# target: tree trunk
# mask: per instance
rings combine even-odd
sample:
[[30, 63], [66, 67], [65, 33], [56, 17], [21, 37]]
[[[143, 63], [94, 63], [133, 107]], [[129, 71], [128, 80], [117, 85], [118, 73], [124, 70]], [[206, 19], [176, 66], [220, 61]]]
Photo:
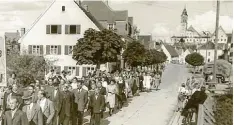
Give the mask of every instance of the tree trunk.
[[97, 63], [96, 65], [96, 69], [99, 69], [100, 71], [100, 63]]
[[196, 66], [194, 66], [194, 75], [196, 71]]

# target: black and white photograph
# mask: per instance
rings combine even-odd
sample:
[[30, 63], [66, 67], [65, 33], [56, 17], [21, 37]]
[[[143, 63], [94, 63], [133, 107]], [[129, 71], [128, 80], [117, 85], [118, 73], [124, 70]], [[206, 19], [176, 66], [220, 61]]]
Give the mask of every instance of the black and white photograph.
[[228, 0], [98, 0], [0, 0], [0, 125], [233, 125], [233, 0]]

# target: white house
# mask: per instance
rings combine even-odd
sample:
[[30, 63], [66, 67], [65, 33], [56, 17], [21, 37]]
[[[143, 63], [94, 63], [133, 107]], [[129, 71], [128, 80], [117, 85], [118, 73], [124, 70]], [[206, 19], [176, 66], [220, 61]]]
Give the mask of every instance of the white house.
[[179, 56], [177, 52], [174, 47], [166, 43], [163, 43], [161, 46], [162, 51], [164, 52], [167, 57], [167, 62], [169, 62], [169, 63], [173, 61], [175, 62], [179, 62]]
[[81, 6], [79, 2], [75, 2], [74, 0], [54, 0], [51, 4], [45, 11], [33, 24], [29, 30], [21, 37], [19, 41], [21, 44], [21, 55], [25, 52], [28, 54], [38, 55], [43, 56], [50, 61], [54, 62], [50, 68], [55, 68], [57, 72], [61, 72], [63, 70], [70, 71], [78, 77], [81, 77], [87, 75], [87, 73], [95, 69], [95, 65], [76, 65], [77, 61], [72, 59], [72, 51], [73, 47], [77, 42], [77, 40], [83, 37], [84, 31], [88, 29], [88, 28], [92, 28], [97, 30], [104, 29], [95, 18], [87, 11]]
[[[204, 57], [204, 61], [206, 62], [210, 62], [214, 60], [214, 58], [215, 44], [212, 42], [211, 41], [207, 42], [207, 43], [203, 45], [198, 48], [198, 53], [199, 53]], [[223, 54], [224, 46], [225, 48], [225, 43], [218, 43], [217, 50], [217, 57], [215, 58], [219, 59], [217, 58]]]

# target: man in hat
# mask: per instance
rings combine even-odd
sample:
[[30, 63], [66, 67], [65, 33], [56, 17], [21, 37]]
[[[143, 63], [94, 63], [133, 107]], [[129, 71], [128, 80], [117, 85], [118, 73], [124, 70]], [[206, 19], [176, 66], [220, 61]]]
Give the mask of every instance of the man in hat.
[[29, 93], [24, 93], [24, 96], [21, 98], [24, 100], [24, 104], [25, 104], [22, 109], [26, 114], [29, 122], [29, 125], [43, 125], [43, 115], [41, 109], [39, 105], [33, 101], [33, 97], [31, 93], [27, 92]]
[[70, 85], [68, 84], [64, 84], [63, 86], [63, 90], [62, 92], [63, 96], [63, 100], [60, 116], [59, 116], [60, 118], [59, 119], [61, 124], [64, 125], [69, 125], [70, 120], [72, 116], [72, 107], [73, 103], [74, 99], [73, 101], [73, 96], [72, 92], [69, 91]]
[[61, 91], [59, 89], [59, 82], [54, 82], [53, 85], [54, 88], [51, 94], [50, 95], [51, 98], [50, 98], [54, 105], [55, 113], [53, 120], [53, 125], [58, 125], [59, 121], [59, 114], [60, 116], [63, 100], [63, 95]]
[[27, 117], [25, 112], [24, 112], [19, 109], [20, 103], [19, 98], [17, 97], [11, 97], [9, 102], [10, 108], [11, 109], [5, 112], [4, 121], [4, 125], [27, 125], [29, 124], [28, 121]]

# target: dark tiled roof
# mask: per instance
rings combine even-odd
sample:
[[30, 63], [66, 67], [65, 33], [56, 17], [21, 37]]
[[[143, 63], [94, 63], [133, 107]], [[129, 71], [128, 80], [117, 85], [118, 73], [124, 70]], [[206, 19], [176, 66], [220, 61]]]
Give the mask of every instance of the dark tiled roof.
[[97, 27], [101, 30], [105, 29], [99, 22], [90, 12], [85, 10], [81, 5], [79, 5], [79, 2], [78, 4], [75, 0], [74, 2], [78, 5], [79, 8], [80, 6], [80, 8], [89, 18]]
[[[205, 50], [207, 46], [208, 51], [210, 49], [215, 49], [215, 44], [212, 42], [210, 41], [205, 44], [201, 45], [198, 49], [203, 50]], [[223, 49], [225, 45], [225, 43], [218, 43], [217, 45], [217, 49]]]
[[115, 21], [123, 21], [127, 20], [128, 16], [128, 11], [126, 10], [122, 10], [124, 11], [114, 11], [115, 15], [114, 13], [115, 17], [115, 19], [114, 17]]
[[183, 49], [179, 48], [181, 49], [176, 49], [176, 52], [179, 54], [177, 55], [181, 55], [183, 53]]
[[6, 41], [10, 40], [10, 42], [17, 41], [19, 40], [20, 36], [19, 32], [5, 32], [5, 35]]
[[192, 53], [193, 53], [193, 50], [192, 49], [188, 49], [189, 52]]
[[178, 53], [177, 52], [173, 46], [166, 44], [168, 43], [163, 43], [163, 44], [169, 53], [170, 53], [171, 57], [179, 57]]
[[139, 35], [138, 38], [140, 41], [151, 41], [152, 40], [152, 36], [150, 35]]
[[84, 0], [86, 1], [82, 1], [82, 6], [84, 7], [86, 4], [88, 7], [88, 11], [91, 12], [94, 17], [99, 21], [107, 21], [109, 23], [114, 23], [116, 21], [123, 21], [127, 20], [128, 16], [128, 11], [112, 11], [111, 8], [102, 1], [88, 1]]

